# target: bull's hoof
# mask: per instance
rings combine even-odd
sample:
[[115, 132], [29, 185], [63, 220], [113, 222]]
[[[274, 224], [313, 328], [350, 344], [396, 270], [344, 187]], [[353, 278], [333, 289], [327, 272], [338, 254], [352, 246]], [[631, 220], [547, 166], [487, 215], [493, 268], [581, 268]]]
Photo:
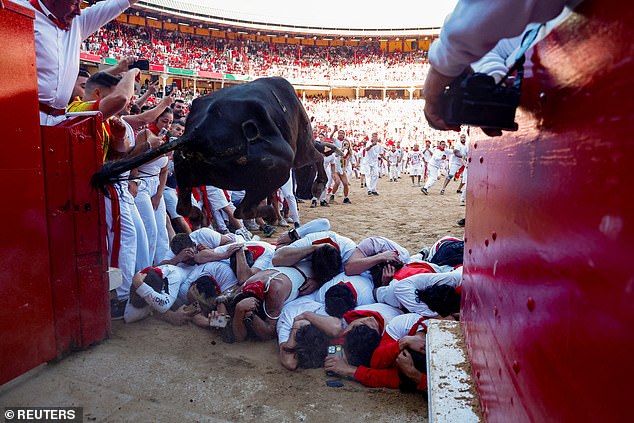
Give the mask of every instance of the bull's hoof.
[[252, 219], [256, 217], [257, 217], [257, 207], [243, 207], [243, 204], [240, 204], [234, 211], [234, 217], [238, 219]]
[[266, 221], [269, 222], [275, 221], [276, 217], [275, 211], [272, 205], [262, 205], [257, 207], [257, 217], [260, 217]]

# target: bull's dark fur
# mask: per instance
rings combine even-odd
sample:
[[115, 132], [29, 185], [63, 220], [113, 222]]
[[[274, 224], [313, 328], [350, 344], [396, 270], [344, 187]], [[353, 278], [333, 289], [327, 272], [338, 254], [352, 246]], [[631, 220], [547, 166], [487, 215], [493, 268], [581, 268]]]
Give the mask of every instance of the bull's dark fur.
[[291, 84], [283, 78], [274, 77], [259, 79], [249, 83], [228, 87], [209, 95], [198, 98], [193, 102], [184, 133], [181, 138], [139, 156], [119, 161], [106, 163], [101, 170], [94, 175], [91, 182], [97, 188], [117, 179], [117, 175], [146, 163], [174, 149], [175, 172], [179, 188], [178, 213], [189, 216], [191, 188], [198, 186], [212, 185], [225, 189], [246, 191], [246, 195], [234, 213], [237, 218], [249, 218], [255, 216], [257, 206], [262, 199], [285, 183], [292, 167], [299, 168], [317, 162], [318, 174], [312, 185], [312, 192], [318, 197], [324, 187], [326, 177], [323, 167], [323, 156], [316, 150], [309, 119]]

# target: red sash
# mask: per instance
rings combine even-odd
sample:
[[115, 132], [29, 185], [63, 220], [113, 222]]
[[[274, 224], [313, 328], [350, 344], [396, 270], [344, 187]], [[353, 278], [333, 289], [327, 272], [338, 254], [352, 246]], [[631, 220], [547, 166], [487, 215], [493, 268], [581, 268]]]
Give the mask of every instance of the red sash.
[[113, 241], [111, 247], [111, 258], [110, 267], [118, 267], [118, 260], [121, 244], [121, 230], [120, 207], [119, 197], [116, 188], [112, 185], [107, 185], [106, 188], [109, 194], [111, 203], [112, 223], [112, 230], [114, 234]]

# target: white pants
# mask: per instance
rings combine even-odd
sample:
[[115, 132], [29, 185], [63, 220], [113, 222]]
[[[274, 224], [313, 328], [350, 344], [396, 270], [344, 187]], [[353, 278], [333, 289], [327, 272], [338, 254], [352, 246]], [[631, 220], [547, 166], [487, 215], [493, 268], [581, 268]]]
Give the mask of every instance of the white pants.
[[289, 210], [289, 214], [293, 221], [299, 224], [300, 220], [299, 214], [297, 206], [297, 202], [295, 196], [293, 192], [293, 182], [292, 177], [290, 174], [289, 178], [283, 186], [280, 189], [281, 192], [288, 205]]
[[424, 187], [425, 189], [429, 189], [434, 185], [438, 178], [439, 172], [439, 168], [435, 166], [431, 165], [428, 166], [428, 171], [427, 178], [425, 182]]
[[142, 178], [139, 184], [138, 194], [135, 199], [135, 203], [145, 227], [148, 240], [148, 253], [149, 257], [154, 263], [158, 263], [164, 259], [169, 251], [169, 241], [166, 223], [166, 211], [165, 202], [162, 197], [156, 210], [154, 209], [151, 199], [156, 193], [159, 185], [159, 181], [158, 177]]
[[398, 169], [398, 165], [395, 163], [390, 163], [389, 170], [389, 178], [392, 179], [397, 179], [397, 178], [399, 175]]
[[112, 207], [113, 203], [111, 198], [105, 197], [105, 213], [107, 229], [108, 253], [109, 263], [114, 265], [112, 254], [115, 247], [119, 248], [117, 260], [117, 266], [120, 270], [122, 275], [122, 283], [116, 290], [118, 299], [128, 299], [132, 278], [135, 272], [136, 253], [137, 245], [137, 233], [132, 215], [133, 202], [132, 197], [127, 188], [123, 189], [121, 184], [114, 184], [119, 205], [118, 216], [120, 224], [120, 239], [118, 247], [114, 245], [115, 232], [113, 226], [113, 211]]
[[462, 189], [461, 198], [460, 202], [465, 203], [466, 201], [467, 179], [468, 173], [468, 168], [465, 167], [465, 168], [462, 174], [462, 181], [464, 185]]
[[368, 175], [366, 175], [366, 180], [367, 190], [370, 192], [376, 191], [377, 184], [378, 180], [379, 164], [380, 163], [377, 162], [373, 163], [368, 163]]

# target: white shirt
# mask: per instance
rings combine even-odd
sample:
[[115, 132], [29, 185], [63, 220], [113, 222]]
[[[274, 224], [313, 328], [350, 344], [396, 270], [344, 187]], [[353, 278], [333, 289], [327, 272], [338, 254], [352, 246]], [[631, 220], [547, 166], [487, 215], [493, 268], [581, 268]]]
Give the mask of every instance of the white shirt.
[[418, 166], [421, 164], [422, 160], [422, 155], [420, 151], [420, 150], [416, 151], [411, 151], [409, 154], [409, 162], [411, 166]]
[[[328, 238], [338, 245], [342, 260], [342, 267], [346, 263], [356, 248], [356, 243], [348, 238], [331, 231], [311, 233], [283, 248], [296, 248], [307, 247], [316, 243], [316, 244], [323, 243], [322, 240]], [[308, 261], [311, 257], [309, 254]]]
[[187, 293], [192, 283], [203, 276], [209, 276], [216, 280], [221, 292], [223, 292], [232, 287], [238, 283], [236, 276], [233, 272], [229, 264], [222, 261], [217, 262], [210, 262], [198, 265], [197, 264], [180, 286], [179, 299], [185, 304]]
[[356, 305], [359, 306], [375, 303], [373, 292], [373, 283], [369, 278], [360, 275], [348, 276], [342, 272], [329, 281], [324, 284], [316, 293], [315, 300], [323, 304], [325, 301], [325, 295], [328, 289], [335, 285], [342, 283], [347, 284], [353, 288], [356, 293]]
[[447, 155], [447, 153], [437, 148], [433, 149], [433, 154], [431, 158], [428, 162], [429, 165], [440, 168], [442, 164], [442, 157]]
[[[275, 247], [268, 242], [258, 241], [249, 241], [245, 242], [233, 243], [223, 245], [215, 248], [214, 251], [219, 252], [226, 252], [233, 244], [241, 244], [259, 255], [256, 258], [254, 253], [254, 262], [251, 268], [256, 268], [262, 270], [268, 269], [272, 267], [272, 259], [275, 252]], [[228, 258], [224, 260], [228, 264], [231, 259]]]
[[161, 269], [164, 278], [168, 278], [168, 286], [169, 294], [163, 290], [157, 292], [147, 284], [143, 283], [136, 289], [137, 294], [143, 298], [150, 307], [144, 307], [139, 309], [131, 305], [129, 301], [126, 305], [124, 313], [124, 319], [127, 324], [144, 318], [151, 314], [152, 311], [163, 313], [167, 312], [175, 302], [178, 295], [180, 286], [187, 276], [187, 272], [179, 267], [171, 265], [161, 265], [156, 267]]
[[429, 62], [441, 74], [449, 76], [457, 76], [470, 64], [479, 59], [492, 49], [500, 39], [512, 37], [521, 34], [530, 22], [545, 22], [557, 16], [562, 10], [565, 4], [575, 3], [575, 0], [527, 0], [520, 2], [513, 0], [500, 0], [493, 2], [487, 2], [472, 0], [460, 0], [451, 14], [444, 23], [438, 40], [430, 45], [429, 56]]
[[468, 148], [467, 144], [462, 144], [460, 141], [455, 147], [454, 149], [459, 151], [462, 157], [458, 157], [453, 154], [452, 155], [452, 160], [455, 160], [455, 164], [460, 164], [462, 165], [466, 160], [468, 156]]
[[[382, 146], [378, 143], [373, 146], [373, 147], [366, 151], [365, 155], [367, 164], [372, 165], [377, 164], [380, 156], [384, 150]], [[366, 144], [366, 148], [372, 146], [372, 142], [370, 141]]]
[[[68, 31], [62, 30], [47, 17], [50, 13], [40, 0], [39, 5], [46, 14], [39, 12], [26, 0], [20, 0], [21, 4], [35, 11], [35, 19], [34, 26], [36, 53], [36, 65], [38, 80], [38, 93], [39, 101], [57, 109], [65, 109], [71, 98], [72, 93], [79, 71], [81, 42], [104, 25], [124, 12], [130, 5], [128, 0], [111, 0], [100, 2], [88, 8], [82, 10], [81, 15], [74, 18]], [[40, 112], [40, 124], [45, 125], [54, 125], [64, 120], [64, 116], [53, 117]]]
[[295, 317], [305, 312], [314, 312], [320, 315], [326, 316], [325, 307], [322, 303], [317, 302], [310, 298], [304, 297], [300, 297], [284, 305], [276, 326], [278, 337], [278, 343], [281, 344], [288, 341]]
[[398, 151], [389, 151], [387, 157], [390, 164], [396, 164], [400, 158], [400, 155]]
[[[404, 337], [408, 335], [413, 326], [421, 319], [420, 315], [416, 313], [407, 313], [395, 317], [387, 324], [385, 331], [391, 338], [395, 340], [399, 340]], [[423, 325], [418, 325], [415, 332], [418, 332], [424, 329]]]

